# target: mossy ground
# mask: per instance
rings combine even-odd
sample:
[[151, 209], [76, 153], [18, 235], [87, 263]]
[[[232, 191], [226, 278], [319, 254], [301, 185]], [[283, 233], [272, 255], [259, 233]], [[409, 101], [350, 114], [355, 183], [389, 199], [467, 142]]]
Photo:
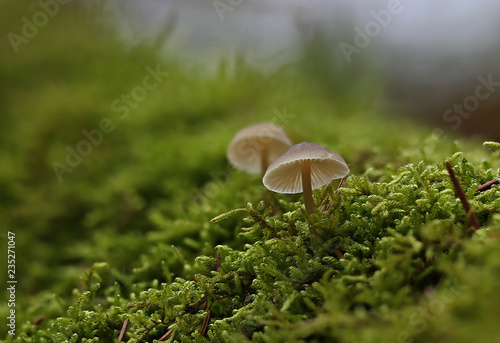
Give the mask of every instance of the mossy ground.
[[[216, 76], [206, 76], [173, 59], [160, 57], [155, 48], [147, 45], [131, 48], [119, 43], [114, 36], [73, 7], [65, 8], [15, 55], [9, 45], [0, 51], [0, 102], [2, 110], [0, 170], [2, 251], [6, 251], [6, 231], [16, 233], [16, 336], [8, 335], [7, 342], [116, 342], [125, 319], [129, 320], [124, 342], [152, 342], [170, 331], [169, 341], [350, 342], [498, 342], [497, 319], [500, 315], [500, 203], [498, 186], [481, 193], [474, 193], [477, 186], [499, 175], [499, 153], [482, 148], [480, 140], [458, 140], [451, 131], [440, 138], [431, 134], [433, 129], [403, 118], [381, 114], [376, 105], [378, 81], [371, 77], [348, 82], [350, 75], [325, 69], [318, 73], [307, 59], [264, 76], [236, 58], [234, 75], [225, 74], [223, 62]], [[243, 174], [229, 166], [224, 152], [233, 135], [245, 125], [268, 120], [284, 127], [294, 142], [313, 141], [340, 153], [353, 168], [344, 186], [336, 193], [337, 182], [314, 192], [319, 212], [309, 217], [304, 213], [301, 196], [270, 194], [262, 185], [260, 177]], [[53, 170], [53, 162], [65, 163], [68, 146], [74, 149], [85, 137], [81, 130], [94, 130], [105, 117], [116, 127], [60, 181]], [[157, 68], [170, 74], [124, 117], [112, 108], [112, 103], [142, 83], [148, 67]], [[450, 159], [482, 227], [469, 236], [469, 221], [457, 197], [443, 163]], [[9, 1], [1, 15], [2, 32], [20, 31], [20, 18], [33, 9]], [[317, 227], [323, 242], [317, 252], [311, 248], [308, 225]], [[0, 317], [7, 318], [9, 309], [5, 298], [0, 305]], [[212, 224], [210, 219], [237, 209], [230, 213]], [[8, 327], [1, 326], [0, 337], [6, 336]], [[324, 204], [332, 204], [328, 212], [320, 209]], [[40, 316], [46, 317], [40, 324], [33, 324]]]

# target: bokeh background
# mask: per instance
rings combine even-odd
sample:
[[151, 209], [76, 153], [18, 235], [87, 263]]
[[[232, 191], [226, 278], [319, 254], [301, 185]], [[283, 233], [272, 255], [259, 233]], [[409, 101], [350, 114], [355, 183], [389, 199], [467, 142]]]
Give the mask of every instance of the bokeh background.
[[[464, 118], [453, 105], [463, 105], [467, 97], [473, 95], [481, 77], [489, 77], [498, 83], [500, 79], [500, 24], [494, 15], [500, 12], [500, 4], [493, 0], [477, 2], [464, 0], [458, 1], [378, 1], [274, 0], [219, 2], [156, 1], [152, 0], [141, 2], [116, 0], [104, 2], [102, 9], [112, 15], [126, 41], [134, 44], [145, 40], [154, 41], [183, 59], [186, 63], [200, 65], [212, 72], [220, 59], [236, 55], [243, 55], [247, 63], [262, 71], [268, 72], [285, 65], [295, 63], [312, 54], [321, 59], [316, 71], [320, 75], [328, 70], [337, 74], [349, 69], [346, 77], [358, 79], [368, 73], [378, 76], [383, 83], [383, 101], [389, 112], [421, 118], [441, 127], [451, 127], [467, 135], [480, 134], [496, 139], [500, 137], [498, 113], [500, 104], [500, 93], [495, 90], [477, 106], [469, 104], [474, 110], [463, 110], [471, 115]], [[464, 119], [465, 125], [458, 124], [449, 114], [449, 119], [442, 116], [449, 108]], [[359, 50], [346, 55], [341, 46], [344, 42]], [[166, 25], [172, 31], [167, 40], [164, 34]], [[361, 38], [358, 30], [362, 31], [367, 37]]]
[[[43, 315], [49, 318], [65, 314], [73, 288], [82, 286], [78, 278], [94, 263], [105, 261], [128, 276], [132, 270], [145, 269], [143, 279], [160, 267], [147, 265], [153, 258], [160, 263], [170, 245], [183, 243], [186, 255], [199, 255], [200, 233], [210, 229], [206, 220], [243, 204], [237, 191], [230, 198], [218, 191], [232, 182], [245, 184], [247, 179], [229, 168], [224, 152], [233, 135], [245, 125], [271, 120], [285, 128], [294, 142], [314, 141], [341, 153], [352, 166], [352, 172], [378, 179], [377, 170], [430, 159], [443, 160], [463, 146], [479, 146], [483, 140], [499, 140], [500, 78], [500, 32], [498, 18], [500, 4], [495, 1], [399, 1], [224, 1], [16, 1], [0, 1], [0, 209], [1, 247], [6, 252], [6, 231], [16, 232], [16, 265], [19, 324]], [[203, 212], [203, 220], [181, 231], [165, 231], [187, 218], [196, 218]], [[211, 233], [214, 245], [232, 237], [232, 232]], [[490, 90], [477, 99], [477, 88], [490, 78]], [[475, 108], [463, 115], [453, 106], [467, 103]], [[6, 258], [1, 258], [2, 282], [6, 279]], [[431, 149], [420, 150], [420, 142], [434, 142]], [[0, 308], [2, 317], [9, 311], [2, 299]], [[257, 176], [250, 182], [261, 183]]]

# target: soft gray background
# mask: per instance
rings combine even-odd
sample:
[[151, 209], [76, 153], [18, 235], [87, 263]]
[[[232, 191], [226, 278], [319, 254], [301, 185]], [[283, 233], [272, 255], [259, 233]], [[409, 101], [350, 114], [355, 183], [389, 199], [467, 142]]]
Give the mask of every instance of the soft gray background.
[[[124, 39], [133, 44], [146, 41], [160, 44], [189, 63], [201, 66], [208, 73], [212, 72], [221, 57], [228, 58], [239, 53], [244, 55], [247, 62], [264, 71], [271, 71], [280, 66], [301, 59], [306, 42], [320, 34], [325, 43], [324, 53], [330, 66], [340, 71], [348, 65], [338, 46], [342, 42], [353, 44], [356, 27], [363, 29], [367, 23], [374, 20], [371, 11], [385, 10], [391, 1], [331, 0], [242, 0], [241, 4], [224, 13], [222, 21], [211, 1], [183, 0], [111, 0], [103, 2], [98, 10], [112, 17]], [[392, 15], [389, 24], [381, 30], [359, 54], [353, 54], [349, 67], [376, 71], [387, 85], [385, 102], [391, 106], [391, 111], [410, 114], [431, 119], [433, 125], [452, 129], [453, 123], [443, 119], [443, 113], [456, 103], [461, 104], [467, 96], [473, 95], [478, 83], [478, 77], [492, 75], [493, 80], [500, 81], [500, 1], [490, 0], [422, 0], [416, 1], [400, 0], [398, 14]], [[500, 139], [499, 121], [500, 87], [486, 100], [482, 100], [477, 110], [464, 119], [458, 130], [464, 133], [484, 133], [486, 138]], [[230, 0], [220, 0], [230, 4]]]

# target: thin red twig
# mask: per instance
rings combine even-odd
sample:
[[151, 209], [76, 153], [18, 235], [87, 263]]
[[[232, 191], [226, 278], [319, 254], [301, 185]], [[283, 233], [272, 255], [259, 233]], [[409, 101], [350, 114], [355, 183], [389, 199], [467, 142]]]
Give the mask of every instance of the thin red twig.
[[216, 260], [217, 267], [217, 271], [220, 271], [221, 267], [221, 254], [219, 253]]
[[128, 317], [124, 322], [121, 329], [117, 342], [119, 343], [122, 342], [126, 332], [128, 325], [129, 321]]
[[202, 327], [200, 331], [201, 336], [204, 336], [206, 333], [208, 329], [208, 325], [210, 320], [211, 312], [209, 309], [207, 312], [207, 314], [203, 322]]
[[344, 254], [339, 250], [338, 249], [334, 249], [333, 251], [335, 254], [339, 259], [343, 259], [344, 258]]
[[340, 188], [345, 184], [346, 180], [349, 175], [346, 175], [346, 176], [342, 178], [335, 192], [338, 193]]
[[315, 283], [315, 280], [309, 279], [308, 280], [301, 282], [300, 285], [309, 285], [313, 283], [314, 281]]
[[164, 341], [168, 340], [171, 336], [175, 328], [176, 327], [173, 327], [169, 329], [158, 341]]
[[460, 200], [465, 211], [468, 216], [469, 214], [471, 224], [475, 230], [481, 229], [479, 223], [471, 207], [470, 203], [469, 203], [457, 177], [449, 161], [446, 161], [445, 164], [449, 174], [451, 180], [455, 189], [455, 191]]
[[43, 315], [39, 317], [33, 324], [34, 325], [39, 325], [44, 321], [45, 317]]
[[489, 189], [494, 185], [498, 183], [500, 183], [500, 177], [497, 177], [492, 180], [481, 185], [476, 189], [476, 192], [481, 192], [485, 191]]
[[[349, 175], [349, 174], [345, 176], [341, 179], [341, 180], [335, 191], [335, 194], [337, 194], [339, 193], [339, 189], [343, 186], [346, 181], [346, 180]], [[323, 206], [322, 210], [326, 212], [329, 211], [333, 204], [334, 203], [330, 203], [326, 206], [327, 207]], [[349, 165], [348, 163], [349, 168], [351, 167], [350, 163]]]

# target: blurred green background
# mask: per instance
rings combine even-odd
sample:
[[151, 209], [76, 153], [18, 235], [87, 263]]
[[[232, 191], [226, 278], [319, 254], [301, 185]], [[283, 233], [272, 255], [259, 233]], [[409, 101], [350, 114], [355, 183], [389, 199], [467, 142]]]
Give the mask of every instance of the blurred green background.
[[[233, 135], [246, 125], [270, 120], [284, 127], [294, 142], [313, 141], [342, 154], [355, 174], [366, 174], [376, 181], [384, 168], [395, 168], [410, 162], [443, 160], [461, 148], [469, 148], [471, 160], [480, 161], [484, 155], [478, 138], [457, 141], [457, 132], [447, 129], [436, 131], [434, 126], [386, 108], [384, 94], [389, 83], [374, 69], [362, 62], [340, 68], [329, 61], [327, 45], [319, 30], [303, 42], [304, 57], [266, 72], [247, 62], [244, 53], [226, 56], [212, 63], [211, 72], [191, 64], [166, 49], [154, 39], [135, 44], [127, 44], [105, 13], [97, 14], [78, 2], [60, 5], [56, 14], [27, 39], [13, 48], [11, 32], [22, 36], [23, 18], [30, 19], [41, 10], [38, 3], [26, 1], [3, 1], [0, 6], [0, 31], [3, 36], [0, 52], [0, 222], [2, 255], [6, 254], [6, 232], [16, 233], [16, 264], [18, 324], [41, 316], [52, 317], [64, 314], [73, 289], [83, 286], [78, 279], [94, 262], [106, 262], [126, 275], [135, 268], [144, 267], [140, 259], [145, 255], [161, 255], [160, 244], [174, 245], [188, 237], [198, 241], [197, 226], [188, 232], [164, 232], [162, 221], [174, 222], [196, 217], [197, 212], [204, 211], [204, 219], [246, 204], [236, 187], [250, 183], [261, 188], [259, 176], [250, 177], [232, 170], [225, 157], [225, 150]], [[158, 39], [167, 39], [175, 25], [175, 19], [170, 19]], [[86, 152], [75, 158], [73, 167], [67, 164], [69, 149], [78, 153], [79, 148]], [[114, 128], [110, 133], [96, 133], [103, 120]], [[153, 82], [149, 77], [152, 69], [169, 74]], [[232, 240], [234, 232], [217, 233], [215, 240]], [[0, 282], [5, 285], [6, 258], [2, 257]], [[234, 187], [233, 196], [219, 194], [222, 187]], [[7, 315], [6, 298], [0, 304], [2, 318]], [[100, 144], [93, 144], [84, 132], [92, 132]], [[193, 244], [192, 255], [198, 254]]]

